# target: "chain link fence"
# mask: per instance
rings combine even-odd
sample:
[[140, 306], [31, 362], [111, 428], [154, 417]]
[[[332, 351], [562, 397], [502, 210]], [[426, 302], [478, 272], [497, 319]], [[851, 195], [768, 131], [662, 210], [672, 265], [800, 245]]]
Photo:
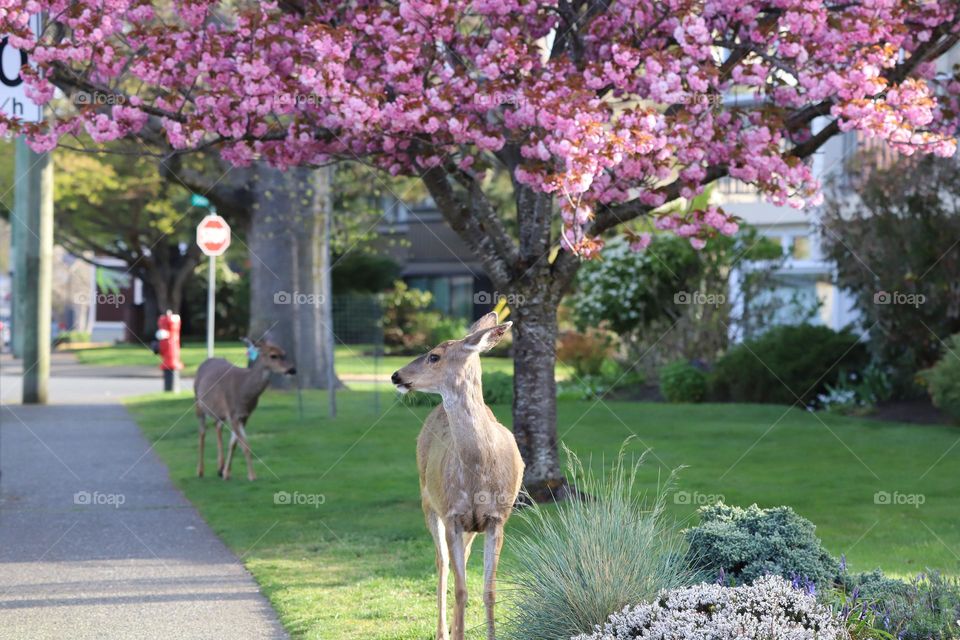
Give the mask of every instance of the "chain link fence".
[[384, 363], [383, 305], [377, 294], [352, 293], [333, 296], [332, 304], [333, 326], [338, 377], [349, 387], [362, 388], [372, 388], [374, 392], [374, 411], [379, 413], [381, 405], [381, 396], [390, 373]]

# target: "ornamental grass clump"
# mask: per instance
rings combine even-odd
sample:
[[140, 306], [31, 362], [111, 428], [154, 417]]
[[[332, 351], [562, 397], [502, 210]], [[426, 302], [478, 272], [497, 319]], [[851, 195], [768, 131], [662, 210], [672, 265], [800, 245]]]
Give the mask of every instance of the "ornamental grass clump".
[[508, 541], [514, 558], [507, 568], [505, 583], [512, 583], [507, 629], [503, 637], [519, 640], [556, 640], [591, 631], [611, 614], [627, 606], [653, 597], [662, 590], [698, 582], [701, 577], [691, 566], [685, 545], [676, 524], [665, 515], [665, 500], [674, 475], [651, 497], [636, 488], [637, 474], [644, 460], [628, 461], [622, 448], [608, 475], [597, 475], [567, 449], [568, 477], [575, 480], [577, 491], [554, 508], [535, 505], [518, 513], [521, 524]]
[[744, 640], [839, 640], [848, 638], [843, 622], [807, 591], [794, 588], [780, 576], [766, 576], [749, 585], [732, 587], [715, 584], [703, 584], [663, 592], [651, 601], [627, 608], [610, 616], [608, 621], [595, 629], [593, 633], [576, 636], [574, 640]]

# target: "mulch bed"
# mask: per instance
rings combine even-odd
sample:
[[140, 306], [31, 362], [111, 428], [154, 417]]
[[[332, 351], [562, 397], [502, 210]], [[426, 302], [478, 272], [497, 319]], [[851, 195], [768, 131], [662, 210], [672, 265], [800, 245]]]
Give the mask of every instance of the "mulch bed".
[[863, 417], [880, 420], [914, 424], [954, 424], [953, 420], [938, 408], [934, 407], [929, 399], [895, 401], [879, 404], [874, 411]]

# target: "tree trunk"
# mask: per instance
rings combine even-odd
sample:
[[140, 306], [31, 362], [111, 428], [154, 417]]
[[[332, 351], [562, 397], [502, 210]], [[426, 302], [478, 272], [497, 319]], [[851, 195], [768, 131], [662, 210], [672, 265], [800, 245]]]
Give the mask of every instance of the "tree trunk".
[[[332, 298], [328, 289], [329, 278], [325, 247], [329, 240], [323, 232], [322, 216], [330, 214], [330, 169], [293, 168], [284, 172], [262, 164], [253, 173], [253, 210], [248, 240], [251, 265], [250, 298], [250, 337], [255, 340], [265, 335], [285, 349], [296, 363], [298, 383], [302, 388], [329, 388], [329, 358], [333, 357], [327, 336], [329, 311]], [[292, 381], [277, 380], [278, 386], [292, 386]], [[338, 387], [340, 383], [334, 374], [332, 383]]]
[[567, 485], [559, 462], [557, 433], [555, 362], [555, 348], [557, 333], [557, 301], [550, 296], [545, 285], [541, 291], [524, 295], [523, 304], [512, 305], [514, 370], [513, 430], [522, 456], [525, 462], [524, 485], [531, 497], [538, 502], [563, 499], [566, 495]]
[[160, 309], [155, 291], [153, 286], [149, 280], [145, 278], [141, 278], [143, 282], [143, 310], [144, 314], [143, 333], [140, 337], [144, 342], [148, 344], [155, 339], [155, 335], [158, 328], [157, 321], [160, 313]]

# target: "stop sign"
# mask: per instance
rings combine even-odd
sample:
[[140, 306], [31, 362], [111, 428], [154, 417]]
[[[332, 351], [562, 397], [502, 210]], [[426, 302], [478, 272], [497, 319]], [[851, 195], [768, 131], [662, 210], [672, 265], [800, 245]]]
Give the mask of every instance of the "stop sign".
[[212, 214], [205, 217], [198, 225], [197, 229], [196, 240], [203, 253], [209, 256], [218, 256], [223, 254], [230, 245], [231, 237], [230, 227], [224, 219], [218, 215]]

